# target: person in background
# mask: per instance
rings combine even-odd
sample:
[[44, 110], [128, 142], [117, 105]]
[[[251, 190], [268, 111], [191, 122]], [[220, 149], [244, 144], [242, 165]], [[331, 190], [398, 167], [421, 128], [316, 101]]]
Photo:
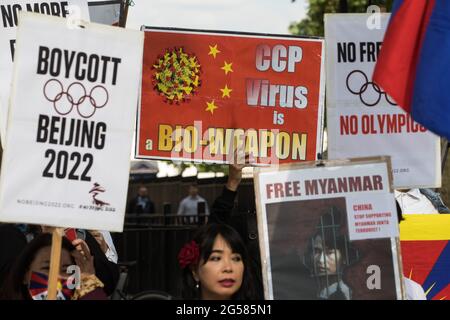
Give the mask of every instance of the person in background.
[[[114, 262], [110, 261], [101, 247], [97, 239], [93, 235], [92, 233], [82, 229], [77, 229], [78, 239], [76, 240], [81, 240], [85, 241], [89, 248], [91, 253], [94, 258], [94, 264], [96, 275], [104, 284], [104, 291], [109, 297], [114, 291], [118, 282], [120, 274], [119, 266]], [[50, 233], [50, 230], [46, 231]], [[78, 246], [77, 249], [81, 249]]]
[[[189, 195], [180, 202], [177, 213], [178, 215], [189, 216], [197, 217], [199, 211], [200, 205], [204, 206], [204, 212], [199, 212], [205, 214], [208, 217], [209, 213], [208, 205], [205, 199], [198, 195], [198, 186], [195, 184], [191, 184], [189, 187]], [[194, 222], [194, 218], [190, 218], [190, 223]]]
[[[0, 292], [0, 299], [7, 300], [46, 300], [47, 296], [48, 278], [50, 266], [50, 260], [52, 239], [52, 235], [48, 233], [41, 233], [26, 245], [15, 262]], [[104, 285], [95, 275], [94, 259], [86, 243], [82, 239], [77, 239], [71, 242], [63, 236], [62, 243], [61, 257], [57, 291], [57, 300], [106, 300], [107, 297], [103, 289]], [[70, 266], [78, 266], [80, 273], [78, 276], [75, 275], [76, 269], [70, 271]], [[78, 279], [78, 284], [72, 283]]]
[[101, 231], [91, 230], [90, 232], [97, 242], [108, 260], [114, 263], [118, 263], [118, 255], [112, 239], [111, 234], [107, 231]]
[[154, 204], [151, 200], [148, 194], [148, 189], [144, 186], [140, 186], [138, 190], [138, 194], [135, 198], [131, 200], [128, 206], [127, 212], [133, 214], [150, 214], [155, 213], [155, 209]]
[[[17, 259], [18, 255], [22, 252], [28, 243], [43, 233], [51, 233], [54, 228], [45, 226], [33, 225], [27, 225], [26, 229], [22, 225], [6, 224], [2, 224], [0, 228], [0, 287], [4, 281], [5, 276], [10, 272], [12, 266]], [[81, 229], [77, 229], [76, 236], [77, 240], [83, 240], [87, 245], [94, 259], [95, 274], [104, 285], [104, 291], [109, 296], [114, 292], [119, 278], [119, 266], [115, 263], [108, 260], [104, 252], [97, 241], [91, 233]], [[78, 249], [82, 248], [78, 244]]]
[[395, 197], [401, 209], [403, 214], [429, 214], [450, 213], [450, 209], [444, 204], [439, 194], [430, 189], [416, 189], [401, 189], [395, 190]]

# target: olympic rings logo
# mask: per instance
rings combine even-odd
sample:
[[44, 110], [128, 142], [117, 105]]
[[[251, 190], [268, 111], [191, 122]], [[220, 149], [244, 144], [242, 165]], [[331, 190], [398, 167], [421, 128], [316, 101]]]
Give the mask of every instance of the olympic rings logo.
[[365, 105], [369, 107], [373, 107], [379, 103], [384, 94], [386, 100], [389, 104], [394, 106], [397, 105], [394, 101], [390, 100], [391, 98], [375, 83], [369, 80], [367, 76], [363, 71], [359, 70], [354, 70], [348, 74], [346, 80], [346, 84], [347, 88], [351, 93], [355, 95], [359, 95], [360, 101]]
[[46, 82], [43, 88], [43, 92], [45, 97], [48, 101], [53, 103], [53, 107], [58, 114], [62, 116], [68, 115], [76, 107], [77, 112], [81, 117], [86, 119], [92, 117], [95, 113], [97, 109], [100, 109], [106, 106], [109, 100], [109, 95], [107, 89], [101, 85], [97, 85], [92, 88], [88, 95], [86, 88], [79, 82], [72, 83], [65, 91], [62, 83], [56, 79], [51, 79]]

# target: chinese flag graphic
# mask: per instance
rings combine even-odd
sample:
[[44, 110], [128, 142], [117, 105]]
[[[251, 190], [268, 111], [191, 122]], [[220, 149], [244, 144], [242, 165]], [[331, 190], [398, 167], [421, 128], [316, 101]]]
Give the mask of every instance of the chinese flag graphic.
[[323, 85], [321, 75], [323, 63], [323, 44], [321, 40], [304, 39], [291, 37], [279, 37], [158, 29], [146, 29], [142, 81], [141, 105], [138, 114], [138, 127], [136, 157], [143, 158], [198, 160], [223, 163], [228, 161], [233, 150], [240, 148], [250, 153], [260, 163], [290, 162], [314, 160], [321, 149], [321, 139], [323, 104]]

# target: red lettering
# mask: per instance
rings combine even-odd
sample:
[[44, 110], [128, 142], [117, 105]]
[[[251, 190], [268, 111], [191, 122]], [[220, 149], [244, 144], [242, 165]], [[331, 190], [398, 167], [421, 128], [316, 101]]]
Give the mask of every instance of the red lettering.
[[271, 197], [273, 193], [273, 184], [267, 184], [266, 187], [267, 199], [271, 199]]
[[292, 196], [293, 195], [291, 191], [292, 191], [291, 182], [286, 182], [285, 185], [285, 196], [288, 197]]
[[293, 184], [294, 197], [295, 196], [299, 196], [301, 195], [300, 190], [300, 181], [295, 181]]
[[350, 116], [341, 116], [340, 119], [340, 134], [343, 135], [347, 135], [351, 134], [352, 135], [356, 135], [358, 132], [358, 124], [357, 117], [354, 115]]
[[283, 184], [281, 183], [275, 183], [274, 185], [275, 193], [275, 197], [277, 198], [284, 197], [283, 186]]

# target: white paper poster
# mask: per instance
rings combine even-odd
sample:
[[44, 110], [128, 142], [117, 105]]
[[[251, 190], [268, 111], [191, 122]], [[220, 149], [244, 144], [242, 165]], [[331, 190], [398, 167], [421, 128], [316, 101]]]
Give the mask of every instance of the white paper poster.
[[379, 14], [375, 19], [373, 15], [359, 14], [331, 14], [325, 16], [325, 30], [327, 53], [327, 116], [328, 138], [328, 159], [391, 155], [395, 188], [431, 187], [441, 187], [440, 155], [440, 138], [416, 123], [385, 93], [371, 80], [378, 53], [381, 47], [390, 14]]
[[92, 0], [88, 2], [89, 12], [91, 22], [99, 23], [108, 25], [112, 25], [119, 26], [121, 12], [123, 5], [123, 1], [121, 0], [106, 1], [102, 0], [98, 0], [92, 1]]
[[101, 230], [122, 231], [128, 185], [131, 147], [142, 63], [144, 33], [96, 24], [86, 24], [84, 29], [68, 29], [64, 19], [22, 12], [19, 30], [6, 148], [3, 156], [0, 195], [0, 221], [18, 222]]
[[75, 27], [80, 20], [89, 21], [89, 14], [86, 0], [68, 0], [64, 1], [58, 0], [34, 1], [30, 0], [2, 0], [0, 4], [0, 12], [1, 16], [0, 29], [0, 75], [0, 98], [1, 102], [0, 111], [0, 134], [2, 146], [4, 143], [8, 113], [10, 92], [13, 70], [13, 63], [16, 44], [16, 35], [18, 20], [18, 16], [21, 11], [26, 11], [67, 18], [68, 26]]
[[394, 195], [390, 189], [387, 162], [373, 164], [324, 168], [315, 168], [292, 171], [273, 172], [272, 174], [266, 173], [260, 176], [260, 185], [264, 187], [265, 192], [261, 193], [263, 204], [277, 203], [281, 200], [286, 201], [312, 200], [326, 198], [345, 198], [349, 237], [350, 240], [357, 240], [398, 237], [398, 223]]
[[[325, 162], [320, 167], [313, 163], [272, 168], [257, 169], [255, 180], [255, 190], [257, 202], [258, 226], [266, 299], [340, 299], [344, 300], [375, 299], [402, 299], [398, 242], [398, 222], [395, 201], [389, 174], [389, 164], [388, 157], [362, 160]], [[367, 285], [374, 266], [382, 270], [380, 281], [384, 283], [382, 290], [373, 290]]]

